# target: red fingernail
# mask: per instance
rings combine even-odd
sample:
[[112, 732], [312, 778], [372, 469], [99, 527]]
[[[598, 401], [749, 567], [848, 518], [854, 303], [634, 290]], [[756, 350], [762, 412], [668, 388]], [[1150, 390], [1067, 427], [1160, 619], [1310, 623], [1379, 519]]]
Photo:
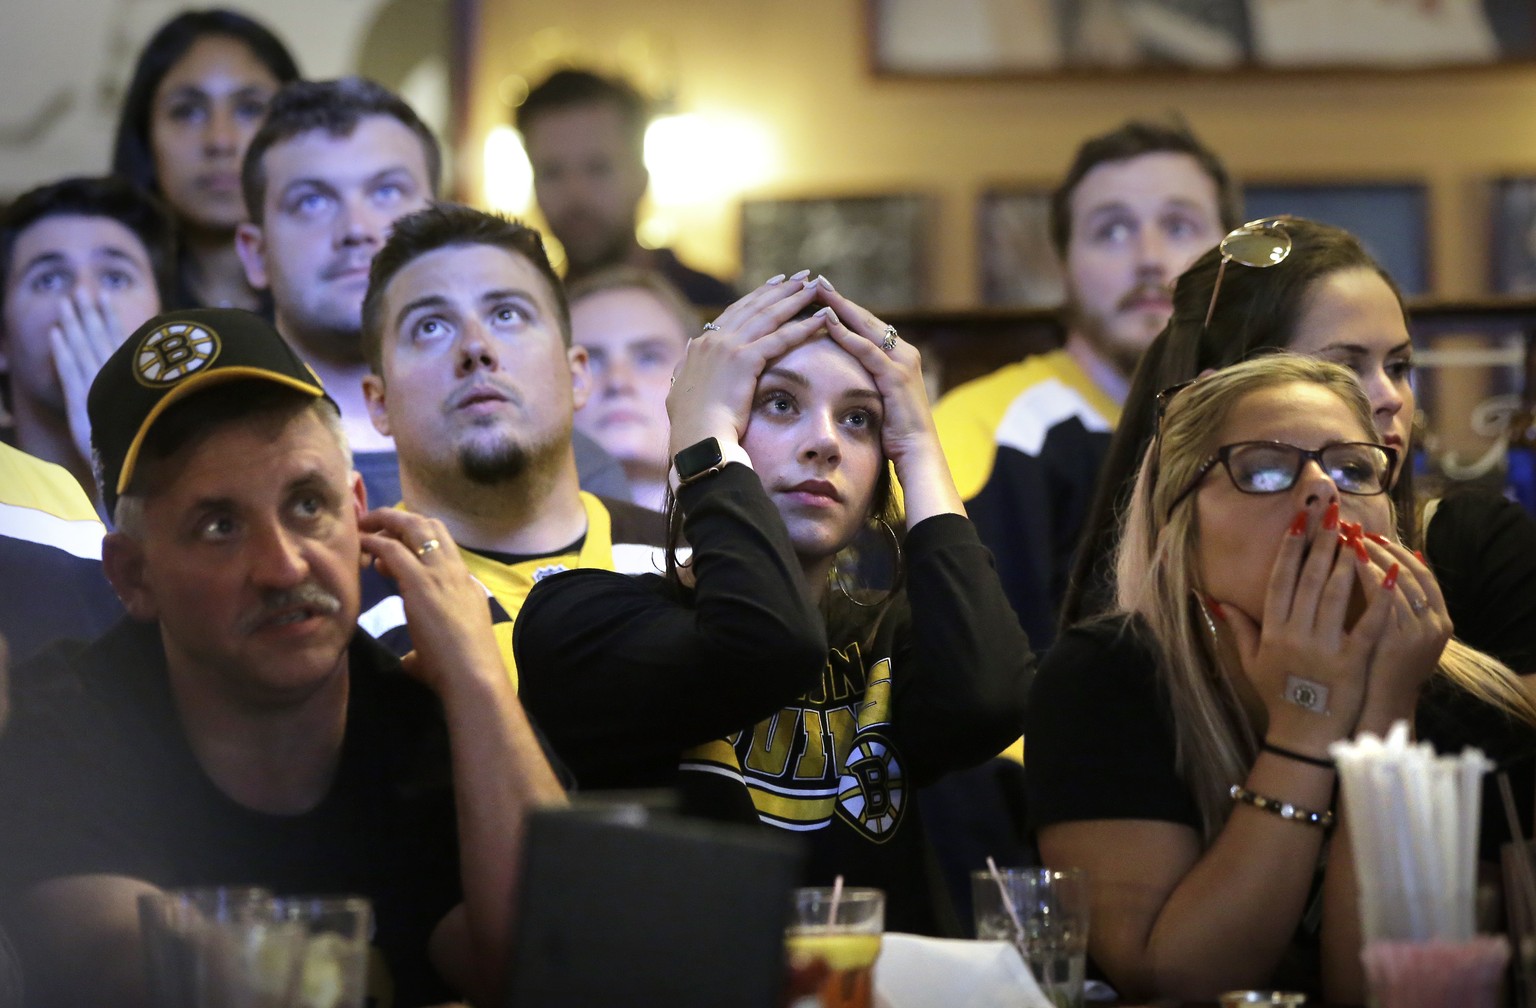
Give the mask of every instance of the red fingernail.
[[1359, 523], [1345, 521], [1341, 523], [1341, 529], [1346, 538], [1352, 540], [1358, 540], [1363, 532], [1363, 525]]
[[1386, 537], [1378, 533], [1372, 532], [1365, 532], [1363, 536], [1380, 545], [1385, 546], [1390, 545], [1390, 540]]
[[1362, 562], [1369, 562], [1369, 555], [1361, 539], [1357, 537], [1351, 540], [1358, 558]]
[[1308, 514], [1304, 509], [1297, 512], [1289, 528], [1289, 535], [1298, 536], [1304, 535], [1307, 529], [1308, 519]]
[[1422, 563], [1426, 563], [1423, 553], [1418, 550], [1414, 550], [1413, 555]]
[[1339, 508], [1338, 501], [1336, 500], [1331, 502], [1325, 512], [1322, 522], [1323, 529], [1328, 530], [1332, 530], [1338, 526]]
[[1392, 590], [1395, 586], [1399, 574], [1400, 568], [1397, 563], [1393, 563], [1384, 576], [1382, 582], [1382, 587], [1388, 590]]
[[1207, 608], [1216, 619], [1222, 622], [1226, 620], [1221, 604], [1212, 597], [1206, 595], [1205, 600]]

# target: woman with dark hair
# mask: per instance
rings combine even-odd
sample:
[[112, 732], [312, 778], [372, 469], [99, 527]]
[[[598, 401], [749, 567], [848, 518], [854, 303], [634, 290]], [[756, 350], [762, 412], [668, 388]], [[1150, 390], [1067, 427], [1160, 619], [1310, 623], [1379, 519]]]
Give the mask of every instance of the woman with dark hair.
[[[799, 277], [773, 279], [729, 308], [689, 344], [667, 401], [675, 466], [673, 508], [692, 553], [662, 574], [633, 578], [592, 568], [555, 574], [537, 583], [521, 611], [514, 635], [521, 698], [584, 789], [679, 787], [685, 809], [715, 817], [768, 823], [806, 838], [808, 882], [879, 886], [887, 891], [887, 925], [896, 930], [951, 934], [957, 930], [919, 816], [916, 789], [950, 771], [984, 762], [1017, 738], [1035, 661], [960, 500], [937, 440], [916, 348], [825, 282]], [[904, 587], [867, 592], [854, 584], [852, 547], [866, 538], [904, 561]], [[902, 486], [903, 508], [893, 500], [892, 473]], [[900, 547], [892, 523], [907, 528]]]
[[182, 238], [176, 296], [167, 307], [222, 306], [262, 309], [263, 298], [249, 284], [234, 247], [235, 226], [247, 219], [240, 186], [241, 161], [246, 147], [265, 114], [267, 104], [280, 86], [299, 77], [297, 66], [282, 42], [262, 24], [232, 10], [213, 9], [180, 13], [164, 24], [147, 43], [138, 60], [123, 103], [114, 146], [113, 171], [164, 200], [176, 216]]
[[[1431, 571], [1398, 536], [1388, 489], [1401, 456], [1380, 438], [1374, 409], [1354, 375], [1339, 365], [1292, 353], [1272, 353], [1219, 370], [1163, 397], [1159, 421], [1136, 475], [1117, 546], [1114, 613], [1073, 626], [1052, 646], [1035, 683], [1026, 724], [1028, 804], [1045, 864], [1086, 869], [1093, 899], [1089, 954], [1124, 997], [1212, 1000], [1224, 989], [1282, 987], [1322, 993], [1329, 1003], [1361, 1004], [1360, 936], [1347, 800], [1339, 798], [1329, 744], [1368, 732], [1382, 736], [1400, 719], [1443, 752], [1477, 745], [1499, 764], [1516, 768], [1521, 796], [1531, 794], [1531, 756], [1536, 747], [1536, 704], [1512, 669], [1452, 638], [1447, 604]], [[1507, 838], [1497, 805], [1485, 796], [1484, 854]]]
[[1346, 365], [1358, 376], [1368, 396], [1378, 439], [1399, 454], [1391, 491], [1400, 539], [1423, 552], [1444, 591], [1457, 638], [1524, 673], [1536, 672], [1536, 523], [1517, 505], [1491, 493], [1461, 490], [1433, 502], [1420, 502], [1413, 491], [1411, 458], [1415, 399], [1412, 383], [1413, 349], [1401, 296], [1389, 275], [1348, 231], [1304, 219], [1288, 217], [1245, 225], [1195, 262], [1176, 282], [1173, 317], [1140, 362], [1102, 471], [1061, 618], [1064, 627], [1114, 607], [1111, 562], [1135, 471], [1156, 425], [1158, 393], [1207, 371], [1283, 348]]

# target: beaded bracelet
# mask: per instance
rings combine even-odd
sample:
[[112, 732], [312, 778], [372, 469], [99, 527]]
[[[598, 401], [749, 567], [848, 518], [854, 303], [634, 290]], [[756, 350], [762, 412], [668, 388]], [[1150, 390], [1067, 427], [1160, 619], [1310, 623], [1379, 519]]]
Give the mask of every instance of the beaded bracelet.
[[1289, 820], [1323, 829], [1331, 828], [1336, 818], [1331, 809], [1319, 812], [1301, 808], [1293, 804], [1255, 793], [1235, 783], [1228, 791], [1233, 802], [1241, 802]]

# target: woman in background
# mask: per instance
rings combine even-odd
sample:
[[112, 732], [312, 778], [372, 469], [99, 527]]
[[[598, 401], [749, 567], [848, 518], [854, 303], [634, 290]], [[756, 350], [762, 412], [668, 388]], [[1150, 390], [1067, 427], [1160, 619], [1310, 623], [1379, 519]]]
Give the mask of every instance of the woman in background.
[[[1329, 744], [1406, 720], [1442, 751], [1476, 744], [1498, 763], [1521, 761], [1528, 794], [1536, 709], [1510, 668], [1453, 640], [1445, 601], [1430, 569], [1400, 540], [1388, 491], [1401, 457], [1378, 437], [1372, 409], [1355, 377], [1340, 365], [1278, 352], [1234, 365], [1164, 394], [1160, 425], [1142, 459], [1119, 538], [1115, 583], [1117, 612], [1074, 626], [1051, 648], [1034, 687], [1026, 724], [1029, 808], [1046, 865], [1087, 869], [1093, 899], [1090, 953], [1122, 996], [1209, 1000], [1227, 989], [1281, 987], [1322, 993], [1330, 1003], [1363, 1001], [1357, 905], [1347, 807], [1339, 803]], [[1502, 839], [1485, 826], [1485, 843]]]
[[1524, 673], [1536, 672], [1536, 522], [1515, 503], [1485, 491], [1459, 489], [1426, 504], [1414, 496], [1411, 458], [1414, 430], [1413, 349], [1401, 296], [1391, 278], [1350, 233], [1329, 225], [1291, 217], [1245, 225], [1232, 233], [1225, 244], [1240, 256], [1222, 266], [1222, 249], [1211, 249], [1176, 281], [1173, 317], [1142, 358], [1105, 462], [1063, 610], [1063, 627], [1112, 608], [1111, 561], [1136, 468], [1155, 430], [1157, 393], [1202, 373], [1281, 348], [1343, 364], [1357, 375], [1369, 398], [1377, 439], [1397, 452], [1399, 460], [1391, 491], [1400, 539], [1423, 553], [1443, 590], [1457, 638]]
[[234, 247], [235, 227], [247, 219], [240, 181], [243, 154], [278, 87], [299, 77], [297, 66], [282, 42], [262, 24], [234, 11], [214, 9], [181, 13], [164, 24], [147, 43], [135, 67], [121, 111], [113, 153], [113, 171], [166, 201], [177, 218], [181, 241], [177, 291], [170, 307], [219, 306], [263, 310], [264, 298], [249, 285]]

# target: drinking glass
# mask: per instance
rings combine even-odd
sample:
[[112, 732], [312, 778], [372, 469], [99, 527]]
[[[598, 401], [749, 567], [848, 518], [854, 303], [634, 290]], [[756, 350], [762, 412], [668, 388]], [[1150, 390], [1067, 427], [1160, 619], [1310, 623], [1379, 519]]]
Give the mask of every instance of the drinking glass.
[[1225, 992], [1220, 995], [1219, 1002], [1222, 1008], [1250, 1008], [1250, 1006], [1271, 1006], [1271, 1008], [1299, 1008], [1307, 1003], [1307, 998], [1304, 993], [1269, 989], [1243, 990]]
[[1045, 996], [1058, 1008], [1083, 1008], [1089, 917], [1089, 894], [1086, 873], [1079, 869], [1056, 870], [1030, 867], [999, 869], [995, 877], [991, 871], [977, 871], [972, 874], [973, 913], [978, 939], [1011, 941], [1019, 951]]
[[284, 897], [280, 901], [285, 919], [301, 924], [307, 936], [294, 1001], [295, 1008], [364, 1008], [366, 1003], [369, 952], [373, 929], [372, 905], [363, 896], [304, 896]]
[[822, 1008], [870, 1008], [872, 1003], [873, 967], [880, 952], [884, 910], [884, 893], [877, 888], [842, 887], [834, 902], [832, 887], [808, 887], [795, 889], [786, 935], [786, 945], [791, 959], [822, 959], [830, 970], [818, 993]]
[[288, 1008], [305, 936], [302, 926], [283, 920], [277, 902], [267, 891], [251, 887], [210, 887], [167, 890], [141, 895], [138, 905], [150, 1002], [160, 1008]]

